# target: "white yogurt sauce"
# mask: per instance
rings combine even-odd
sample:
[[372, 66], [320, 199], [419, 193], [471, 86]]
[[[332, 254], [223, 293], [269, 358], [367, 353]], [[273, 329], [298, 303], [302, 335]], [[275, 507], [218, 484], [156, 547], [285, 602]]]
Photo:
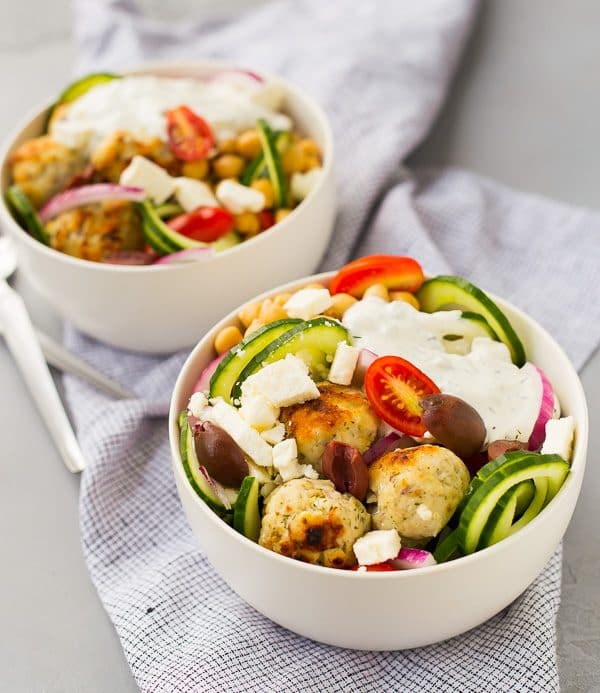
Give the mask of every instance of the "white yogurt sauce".
[[99, 142], [116, 130], [125, 130], [142, 140], [158, 137], [163, 140], [167, 139], [165, 112], [180, 105], [186, 105], [209, 123], [218, 141], [231, 138], [244, 130], [255, 127], [258, 118], [264, 118], [274, 130], [291, 130], [290, 117], [276, 111], [282, 106], [283, 94], [274, 84], [267, 83], [246, 89], [234, 81], [220, 80], [205, 81], [186, 78], [170, 78], [142, 75], [125, 77], [98, 85], [82, 96], [70, 106], [65, 116], [54, 123], [51, 129], [53, 137], [67, 146], [91, 151]]
[[504, 344], [485, 337], [475, 337], [472, 341], [470, 351], [464, 355], [446, 352], [443, 337], [447, 334], [464, 334], [467, 321], [462, 318], [460, 311], [445, 311], [429, 314], [418, 311], [405, 302], [397, 301], [389, 303], [373, 296], [356, 303], [345, 312], [343, 322], [350, 332], [357, 347], [369, 349], [379, 355], [398, 355], [414, 364], [434, 381], [442, 392], [460, 397], [474, 407], [484, 421], [487, 432], [487, 442], [500, 439], [514, 439], [527, 442], [538, 415], [542, 396], [541, 380], [531, 363], [519, 368], [511, 362], [509, 351]]

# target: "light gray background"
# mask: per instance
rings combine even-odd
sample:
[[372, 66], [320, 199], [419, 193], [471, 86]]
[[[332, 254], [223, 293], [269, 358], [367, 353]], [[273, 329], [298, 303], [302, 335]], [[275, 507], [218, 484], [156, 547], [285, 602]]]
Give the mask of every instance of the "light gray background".
[[[600, 208], [600, 92], [598, 88], [600, 5], [596, 0], [498, 0], [485, 3], [449, 101], [429, 139], [412, 158], [412, 163], [461, 165], [515, 186], [577, 204]], [[78, 480], [62, 466], [2, 342], [0, 347], [0, 691], [89, 692], [136, 690], [116, 637], [90, 582], [81, 556], [78, 527]], [[566, 537], [563, 596], [559, 619], [559, 660], [563, 691], [600, 691], [600, 545], [598, 531], [600, 496], [600, 355], [596, 354], [582, 375], [590, 406], [591, 434], [587, 474], [579, 504]], [[74, 59], [68, 0], [5, 0], [0, 3], [0, 82], [3, 94], [0, 111], [0, 137], [4, 137], [23, 112], [59, 90], [68, 79]], [[37, 324], [58, 335], [61, 325], [24, 281], [17, 281]], [[164, 5], [153, 0], [141, 0], [154, 13], [164, 11]], [[211, 1], [203, 0], [194, 4], [196, 14]], [[169, 5], [174, 14], [180, 14], [181, 2]], [[228, 9], [245, 0], [227, 0]], [[548, 300], [552, 300], [552, 282], [548, 286]]]

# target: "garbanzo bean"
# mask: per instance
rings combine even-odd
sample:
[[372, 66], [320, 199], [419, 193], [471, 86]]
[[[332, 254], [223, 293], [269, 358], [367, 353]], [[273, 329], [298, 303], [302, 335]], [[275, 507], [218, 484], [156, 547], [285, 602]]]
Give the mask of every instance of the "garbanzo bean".
[[277, 210], [276, 211], [274, 216], [275, 220], [275, 224], [281, 221], [286, 217], [292, 212], [292, 210], [288, 208], [281, 208]]
[[358, 300], [349, 294], [345, 293], [340, 293], [332, 295], [332, 302], [330, 307], [325, 311], [325, 315], [339, 319], [341, 319], [348, 308]]
[[232, 178], [237, 178], [242, 172], [244, 168], [244, 161], [240, 156], [233, 154], [223, 154], [213, 160], [212, 165], [213, 170], [216, 176], [221, 179]]
[[291, 297], [292, 295], [293, 294], [285, 292], [287, 293], [282, 293], [277, 295], [272, 299], [276, 304], [280, 306], [284, 306]]
[[253, 159], [259, 155], [261, 151], [261, 142], [257, 130], [252, 129], [244, 132], [239, 135], [236, 140], [236, 151], [247, 160]]
[[262, 192], [265, 198], [265, 208], [272, 208], [274, 203], [274, 193], [273, 186], [270, 180], [264, 178], [260, 178], [251, 183], [251, 187], [256, 190]]
[[302, 168], [302, 172], [306, 172], [313, 169], [321, 166], [320, 160], [318, 156], [310, 155], [304, 157]]
[[244, 338], [246, 338], [251, 334], [266, 324], [258, 318], [255, 318], [250, 324], [247, 328], [244, 334]]
[[245, 212], [234, 217], [234, 228], [240, 233], [246, 236], [251, 236], [256, 235], [261, 229], [259, 217], [255, 214], [251, 212]]
[[235, 154], [237, 150], [237, 144], [236, 139], [229, 139], [223, 140], [217, 144], [217, 148], [220, 154]]
[[291, 174], [303, 171], [305, 155], [301, 150], [299, 141], [298, 143], [292, 143], [284, 153], [281, 158], [281, 162], [284, 173]]
[[306, 156], [314, 156], [319, 158], [320, 154], [319, 148], [317, 144], [314, 140], [307, 138], [299, 140], [301, 141], [298, 144], [301, 152]]
[[243, 336], [239, 328], [235, 326], [229, 326], [222, 329], [217, 335], [215, 339], [214, 346], [218, 354], [221, 354], [227, 351], [242, 341]]
[[303, 287], [301, 288], [314, 289], [325, 289], [326, 287], [323, 283], [317, 282], [312, 282], [307, 284]]
[[253, 320], [257, 318], [259, 313], [261, 304], [257, 302], [258, 303], [253, 303], [246, 306], [238, 313], [238, 317], [244, 327], [247, 328], [251, 324]]
[[415, 309], [420, 310], [420, 303], [414, 294], [406, 291], [389, 291], [389, 301], [403, 301], [408, 303], [414, 307]]
[[288, 317], [286, 312], [281, 305], [279, 305], [272, 299], [265, 299], [262, 304], [260, 309], [258, 318], [265, 324]]
[[369, 297], [377, 297], [389, 302], [389, 292], [387, 288], [384, 284], [377, 283], [373, 284], [366, 289], [363, 296], [364, 298]]
[[200, 159], [195, 161], [184, 162], [182, 169], [182, 176], [201, 180], [207, 177], [209, 168], [208, 159]]

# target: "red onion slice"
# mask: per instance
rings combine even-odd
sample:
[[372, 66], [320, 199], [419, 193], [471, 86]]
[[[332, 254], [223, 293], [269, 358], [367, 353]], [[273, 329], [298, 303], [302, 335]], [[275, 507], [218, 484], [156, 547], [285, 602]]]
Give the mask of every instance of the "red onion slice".
[[411, 437], [407, 435], [391, 432], [386, 435], [375, 442], [363, 455], [363, 459], [368, 466], [388, 452], [400, 448], [404, 448], [416, 446], [417, 442]]
[[265, 80], [258, 74], [252, 71], [240, 68], [238, 69], [224, 70], [216, 73], [210, 77], [210, 81], [219, 81], [228, 82], [233, 85], [248, 86], [255, 88], [264, 83]]
[[542, 396], [539, 413], [528, 442], [528, 450], [534, 451], [539, 450], [545, 438], [545, 430], [547, 421], [553, 417], [555, 401], [553, 387], [543, 371], [535, 366], [533, 366], [539, 374], [542, 382]]
[[413, 569], [431, 566], [438, 564], [431, 553], [425, 550], [414, 548], [401, 548], [397, 557], [389, 561], [392, 565], [401, 570]]
[[64, 212], [87, 204], [109, 200], [124, 200], [138, 202], [145, 200], [145, 191], [141, 188], [108, 183], [100, 183], [70, 189], [56, 195], [48, 201], [40, 211], [39, 216], [42, 222], [46, 222], [52, 218]]
[[376, 360], [377, 356], [374, 352], [368, 349], [360, 349], [356, 367], [353, 376], [352, 385], [356, 387], [362, 387], [365, 375], [368, 368], [374, 360]]
[[180, 264], [195, 262], [199, 260], [203, 260], [208, 259], [213, 256], [213, 249], [210, 247], [203, 247], [199, 248], [191, 248], [175, 252], [161, 257], [152, 264], [157, 265]]
[[211, 477], [204, 466], [200, 466], [199, 468], [202, 475], [210, 486], [216, 496], [227, 510], [230, 510], [232, 506], [223, 489], [222, 486]]
[[228, 350], [211, 361], [203, 370], [198, 380], [194, 386], [192, 393], [199, 392], [206, 392], [209, 388], [211, 378], [220, 362], [225, 358], [229, 352]]

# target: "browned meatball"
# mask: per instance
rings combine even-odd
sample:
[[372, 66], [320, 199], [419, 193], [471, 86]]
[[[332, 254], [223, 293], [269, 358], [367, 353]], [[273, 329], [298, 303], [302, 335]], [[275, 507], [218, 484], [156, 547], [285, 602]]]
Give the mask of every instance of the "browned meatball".
[[262, 546], [289, 557], [324, 566], [341, 568], [355, 565], [356, 559], [352, 548], [355, 541], [369, 530], [371, 521], [365, 507], [352, 495], [338, 493], [330, 481], [303, 478], [289, 481], [278, 487], [268, 496], [265, 504], [259, 541]]
[[56, 141], [52, 137], [45, 135], [25, 142], [12, 153], [10, 160], [13, 181], [21, 188], [37, 209], [52, 197], [66, 187], [73, 176], [84, 168], [86, 164], [84, 154], [74, 149], [70, 149]]
[[108, 201], [102, 203], [90, 204], [64, 212], [47, 223], [46, 228], [50, 238], [50, 245], [57, 250], [79, 258], [96, 261], [100, 261], [104, 255], [121, 250], [140, 250], [145, 246], [141, 228], [141, 223], [138, 213], [130, 202], [120, 201]]
[[182, 164], [171, 152], [167, 143], [156, 137], [143, 141], [138, 140], [130, 133], [119, 129], [107, 137], [95, 148], [91, 155], [91, 160], [99, 179], [114, 182], [118, 182], [123, 171], [137, 154], [153, 161], [173, 175], [180, 175]]
[[462, 461], [450, 450], [436, 445], [424, 445], [405, 449], [398, 449], [387, 453], [375, 461], [369, 469], [369, 486], [378, 498], [372, 512], [373, 526], [377, 529], [396, 529], [401, 537], [403, 545], [412, 546], [422, 545], [439, 533], [449, 520], [466, 492], [470, 478], [468, 470]]
[[377, 434], [378, 420], [366, 397], [361, 391], [354, 388], [325, 383], [319, 384], [320, 397], [301, 404], [282, 409], [281, 420], [285, 423], [288, 437], [294, 437], [297, 443], [299, 454], [303, 461], [312, 465], [321, 472], [321, 460], [325, 447], [330, 441], [335, 440], [351, 445], [362, 453], [371, 445]]

